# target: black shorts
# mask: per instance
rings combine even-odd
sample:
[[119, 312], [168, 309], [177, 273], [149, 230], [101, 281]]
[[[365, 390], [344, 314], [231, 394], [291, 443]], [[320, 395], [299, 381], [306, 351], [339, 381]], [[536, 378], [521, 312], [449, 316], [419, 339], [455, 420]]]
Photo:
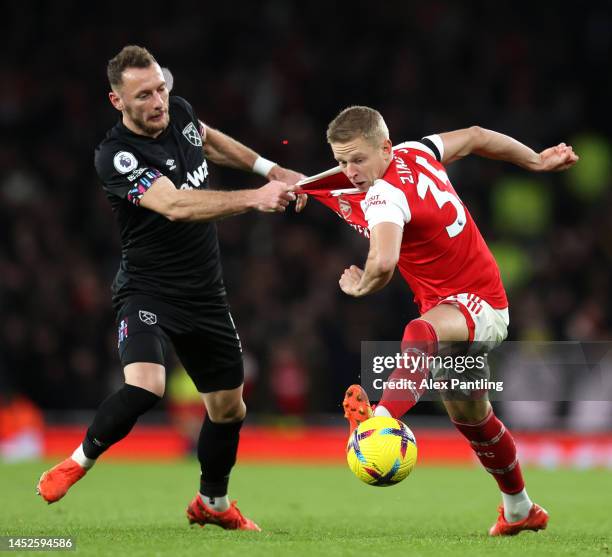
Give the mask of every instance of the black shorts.
[[200, 393], [204, 393], [237, 388], [243, 383], [244, 377], [241, 344], [225, 297], [217, 297], [205, 303], [195, 304], [189, 308], [160, 301], [147, 296], [132, 296], [126, 300], [117, 314], [118, 332], [118, 349], [122, 366], [137, 362], [147, 362], [165, 365], [168, 342], [172, 343], [178, 357]]

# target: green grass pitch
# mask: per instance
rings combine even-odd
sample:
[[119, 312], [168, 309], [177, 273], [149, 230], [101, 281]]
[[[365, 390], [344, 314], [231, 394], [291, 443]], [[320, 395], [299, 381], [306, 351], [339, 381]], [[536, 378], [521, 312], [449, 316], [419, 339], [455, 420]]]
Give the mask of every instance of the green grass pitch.
[[[232, 496], [238, 498], [241, 509], [264, 529], [259, 533], [225, 531], [215, 526], [189, 527], [184, 512], [198, 485], [198, 463], [189, 460], [177, 463], [138, 463], [100, 462], [61, 502], [48, 506], [34, 492], [36, 482], [49, 463], [0, 465], [0, 535], [29, 536], [74, 536], [78, 551], [66, 555], [151, 556], [161, 555], [252, 556], [410, 556], [522, 556], [609, 555], [612, 537], [612, 474], [608, 471], [526, 470], [529, 493], [552, 514], [548, 530], [537, 533], [526, 532], [514, 538], [492, 539], [485, 534], [495, 518], [498, 495], [494, 481], [478, 468], [419, 467], [401, 484], [383, 489], [363, 485], [343, 466], [243, 465], [235, 469], [230, 486]], [[31, 554], [11, 551], [5, 555]]]

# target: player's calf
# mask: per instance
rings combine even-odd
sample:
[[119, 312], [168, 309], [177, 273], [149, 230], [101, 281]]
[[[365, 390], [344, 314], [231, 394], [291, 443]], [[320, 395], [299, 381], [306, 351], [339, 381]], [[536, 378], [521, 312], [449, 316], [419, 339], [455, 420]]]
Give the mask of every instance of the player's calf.
[[131, 430], [139, 417], [157, 403], [161, 399], [156, 395], [139, 387], [126, 384], [123, 388], [107, 398], [99, 407], [93, 422], [88, 430], [83, 442], [74, 452], [71, 457], [65, 460], [51, 469], [43, 473], [37, 485], [37, 493], [43, 497], [48, 503], [56, 502], [64, 496], [72, 485], [82, 478], [85, 474], [95, 463], [97, 458], [113, 444], [125, 437]]
[[[451, 417], [453, 423], [469, 442], [475, 454], [487, 472], [491, 474], [497, 482], [502, 495], [504, 520], [512, 524], [527, 519], [534, 505], [527, 493], [513, 437], [503, 424], [495, 415], [490, 407], [484, 419], [475, 423], [463, 423]], [[453, 407], [446, 403], [449, 410]]]
[[[431, 324], [423, 319], [415, 319], [406, 326], [401, 346], [402, 352], [412, 356], [413, 361], [422, 361], [422, 364], [414, 364], [408, 367], [396, 369], [389, 377], [388, 381], [398, 384], [408, 384], [410, 388], [396, 389], [385, 389], [375, 415], [387, 415], [399, 419], [417, 403], [426, 389], [423, 385], [429, 374], [429, 370], [425, 362], [427, 356], [436, 355], [438, 348], [438, 338], [436, 332]], [[387, 411], [383, 414], [383, 407]]]
[[[121, 389], [106, 399], [97, 410], [94, 420], [87, 432], [82, 445], [85, 457], [92, 460], [96, 459], [111, 446], [127, 436], [141, 415], [145, 413], [158, 403], [161, 398], [155, 394], [143, 388], [133, 385], [125, 384]], [[86, 466], [84, 462], [79, 463]]]

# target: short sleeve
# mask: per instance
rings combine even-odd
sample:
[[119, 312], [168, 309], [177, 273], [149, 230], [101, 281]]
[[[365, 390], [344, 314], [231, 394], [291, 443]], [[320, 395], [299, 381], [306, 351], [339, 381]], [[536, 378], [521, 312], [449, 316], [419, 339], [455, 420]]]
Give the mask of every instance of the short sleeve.
[[185, 112], [187, 116], [187, 118], [195, 123], [200, 121], [199, 120], [192, 106], [187, 100], [182, 97], [178, 96], [173, 96], [170, 98], [170, 102], [174, 107], [179, 108]]
[[95, 153], [95, 167], [104, 189], [109, 193], [128, 201], [138, 206], [143, 195], [162, 174], [158, 170], [140, 162], [134, 153], [128, 149], [118, 145], [114, 148], [109, 145], [103, 145]]
[[201, 136], [203, 144], [204, 143], [206, 142], [206, 130], [207, 130], [206, 126], [204, 122], [198, 119], [199, 128], [199, 132]]
[[363, 202], [364, 214], [370, 230], [377, 224], [384, 222], [389, 222], [394, 223], [403, 228], [406, 223], [410, 222], [411, 215], [406, 196], [400, 189], [393, 186], [384, 180], [379, 179], [375, 181], [374, 185], [370, 188]]
[[436, 134], [423, 137], [420, 141], [410, 141], [399, 144], [394, 148], [407, 148], [419, 150], [433, 156], [438, 162], [442, 161], [444, 154], [444, 145], [440, 136]]

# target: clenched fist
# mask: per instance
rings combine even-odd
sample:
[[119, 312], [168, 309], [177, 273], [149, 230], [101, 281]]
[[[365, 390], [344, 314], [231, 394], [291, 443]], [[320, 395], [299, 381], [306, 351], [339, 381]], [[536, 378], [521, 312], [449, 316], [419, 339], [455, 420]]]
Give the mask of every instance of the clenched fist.
[[[275, 165], [270, 171], [267, 176], [269, 180], [280, 180], [292, 185], [305, 178], [306, 176], [301, 173]], [[296, 212], [303, 210], [307, 202], [307, 194], [297, 194], [297, 199], [295, 207]]]
[[546, 149], [539, 153], [537, 162], [530, 166], [530, 170], [537, 171], [563, 171], [573, 166], [580, 159], [574, 152], [572, 146], [569, 146], [564, 143], [560, 143], [559, 145]]
[[255, 197], [254, 208], [259, 211], [266, 212], [284, 212], [289, 203], [296, 200], [296, 195], [294, 192], [297, 186], [288, 184], [280, 181], [272, 180], [255, 191]]

